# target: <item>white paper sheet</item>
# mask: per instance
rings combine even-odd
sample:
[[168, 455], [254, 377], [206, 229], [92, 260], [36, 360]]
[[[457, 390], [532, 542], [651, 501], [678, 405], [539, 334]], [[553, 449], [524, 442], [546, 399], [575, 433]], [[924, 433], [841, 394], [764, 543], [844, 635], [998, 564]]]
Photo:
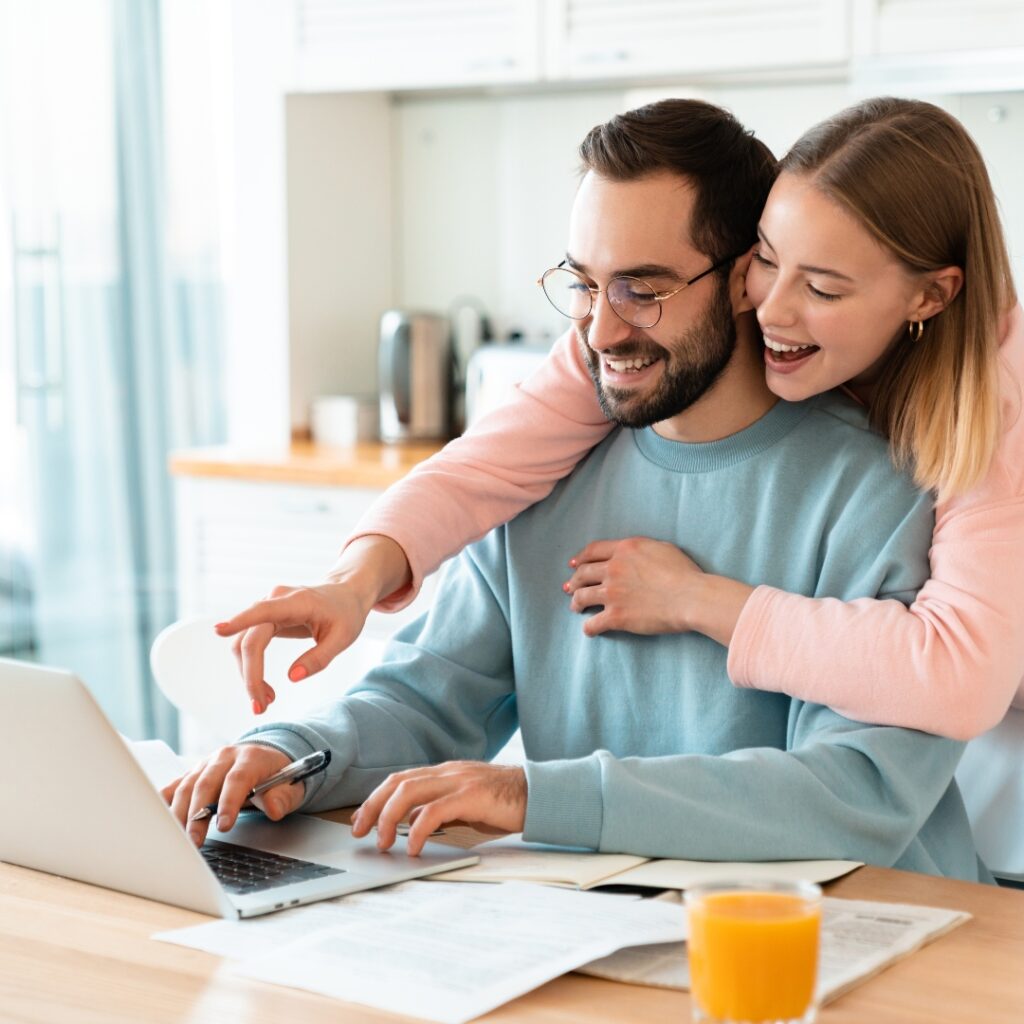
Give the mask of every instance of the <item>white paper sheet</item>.
[[[969, 918], [969, 914], [955, 910], [825, 897], [823, 901], [822, 933], [819, 960], [818, 1000], [827, 1003], [886, 967], [947, 932]], [[579, 969], [583, 973], [617, 981], [688, 990], [690, 985], [686, 943], [677, 942], [623, 949]]]
[[233, 960], [249, 959], [271, 954], [285, 946], [318, 930], [374, 920], [381, 921], [447, 898], [446, 887], [421, 881], [411, 881], [392, 886], [356, 893], [247, 920], [222, 920], [154, 934], [153, 939], [199, 949]]
[[305, 989], [403, 1014], [454, 1024], [467, 1021], [623, 945], [685, 939], [685, 917], [679, 905], [517, 883], [483, 887], [416, 882], [250, 921], [212, 923], [153, 936], [214, 952], [244, 952], [249, 957], [232, 969], [250, 978]]

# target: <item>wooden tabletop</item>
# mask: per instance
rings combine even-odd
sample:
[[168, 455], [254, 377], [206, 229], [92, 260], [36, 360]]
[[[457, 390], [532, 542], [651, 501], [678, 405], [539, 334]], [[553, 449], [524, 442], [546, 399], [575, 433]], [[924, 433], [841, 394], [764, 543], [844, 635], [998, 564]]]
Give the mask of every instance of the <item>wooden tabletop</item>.
[[[233, 977], [214, 955], [150, 940], [155, 931], [201, 923], [203, 915], [0, 863], [0, 1021], [24, 1024], [253, 1024], [365, 1022], [394, 1022], [407, 1019], [312, 994]], [[830, 895], [968, 909], [975, 918], [824, 1008], [818, 1017], [822, 1024], [1018, 1024], [1024, 1019], [1024, 893], [868, 867], [826, 887]], [[687, 993], [610, 982], [569, 974], [481, 1018], [486, 1021], [566, 1024], [583, 1020], [609, 1024], [682, 1024], [690, 1019]]]
[[295, 441], [281, 450], [256, 453], [225, 447], [212, 447], [177, 451], [170, 455], [169, 466], [172, 475], [210, 477], [256, 481], [385, 489], [441, 448], [442, 442], [391, 444], [364, 442], [348, 447], [333, 447], [315, 444], [309, 441]]

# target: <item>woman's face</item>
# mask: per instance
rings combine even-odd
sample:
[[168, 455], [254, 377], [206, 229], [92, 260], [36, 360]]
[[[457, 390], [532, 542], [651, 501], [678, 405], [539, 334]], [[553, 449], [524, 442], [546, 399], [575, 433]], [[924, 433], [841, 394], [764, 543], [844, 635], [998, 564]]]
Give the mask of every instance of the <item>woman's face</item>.
[[890, 350], [902, 341], [910, 320], [924, 297], [924, 283], [875, 240], [852, 216], [818, 190], [807, 177], [783, 172], [770, 192], [759, 226], [759, 240], [747, 277], [747, 293], [755, 305], [764, 337], [766, 377], [769, 388], [783, 399], [798, 401], [845, 383], [861, 392], [868, 391]]

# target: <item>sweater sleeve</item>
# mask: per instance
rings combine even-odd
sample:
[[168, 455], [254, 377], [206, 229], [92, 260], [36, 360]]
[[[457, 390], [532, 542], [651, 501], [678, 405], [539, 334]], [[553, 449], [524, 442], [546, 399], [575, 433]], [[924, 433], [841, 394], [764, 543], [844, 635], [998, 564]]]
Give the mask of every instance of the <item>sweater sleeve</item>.
[[1024, 419], [1021, 397], [1024, 374], [1024, 318], [1019, 305], [1011, 315], [1001, 351], [1003, 436], [986, 480], [968, 495], [939, 504], [930, 555], [931, 577], [908, 609], [895, 601], [813, 599], [762, 586], [755, 589], [742, 611], [729, 648], [728, 672], [735, 685], [785, 693], [795, 698], [828, 705], [850, 718], [923, 730], [956, 739], [968, 740], [999, 723], [1011, 702], [1024, 708], [1024, 629], [1021, 619], [1024, 603]]
[[963, 745], [924, 733], [854, 723], [819, 705], [793, 704], [790, 749], [748, 748], [719, 756], [680, 755], [652, 758], [616, 757], [604, 750], [579, 759], [526, 763], [529, 798], [523, 839], [647, 856], [703, 860], [750, 861], [851, 858], [882, 866], [901, 866], [977, 880], [978, 870], [970, 835], [950, 782]]
[[[332, 750], [332, 760], [326, 772], [306, 780], [303, 810], [315, 812], [359, 803], [392, 772], [457, 759], [488, 760], [502, 748], [517, 726], [512, 650], [508, 619], [507, 578], [503, 551], [505, 530], [495, 530], [477, 547], [467, 550], [450, 565], [431, 612], [399, 631], [389, 642], [384, 659], [339, 700], [321, 706], [294, 723], [266, 723], [246, 733], [241, 741], [267, 743], [296, 759], [321, 748]], [[477, 557], [481, 553], [490, 569], [485, 574]]]
[[580, 459], [608, 434], [612, 426], [599, 407], [594, 386], [580, 354], [574, 329], [557, 339], [550, 356], [517, 390], [511, 403], [497, 409], [389, 489], [366, 512], [345, 544], [365, 534], [383, 534], [402, 546], [412, 570], [411, 586], [384, 599], [377, 610], [396, 611], [413, 601], [425, 577], [450, 556], [550, 493], [555, 484], [570, 472]]

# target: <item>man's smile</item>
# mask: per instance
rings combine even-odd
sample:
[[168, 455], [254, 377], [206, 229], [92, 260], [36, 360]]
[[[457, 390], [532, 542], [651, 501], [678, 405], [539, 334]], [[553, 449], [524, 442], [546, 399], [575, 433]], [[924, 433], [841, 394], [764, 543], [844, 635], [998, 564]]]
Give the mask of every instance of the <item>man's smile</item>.
[[601, 379], [603, 384], [619, 387], [633, 387], [645, 382], [655, 374], [664, 361], [661, 355], [648, 354], [628, 358], [614, 357], [607, 355], [601, 355]]

